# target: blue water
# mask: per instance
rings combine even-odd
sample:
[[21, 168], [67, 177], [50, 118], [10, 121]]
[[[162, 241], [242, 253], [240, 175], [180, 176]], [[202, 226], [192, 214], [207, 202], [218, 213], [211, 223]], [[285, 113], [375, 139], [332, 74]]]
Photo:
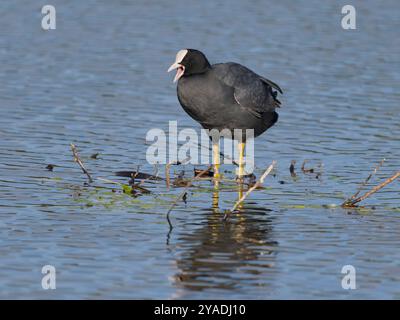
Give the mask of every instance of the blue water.
[[[57, 30], [41, 30], [41, 1], [1, 1], [0, 43], [0, 298], [67, 299], [77, 298], [170, 299], [267, 299], [298, 298], [323, 299], [400, 298], [400, 184], [395, 181], [362, 203], [364, 208], [357, 210], [341, 209], [340, 204], [355, 191], [382, 158], [387, 160], [365, 191], [400, 170], [400, 78], [399, 1], [351, 1], [357, 11], [357, 30], [343, 30], [340, 23], [342, 2], [298, 1], [217, 1], [213, 2], [129, 1], [50, 1], [57, 9]], [[136, 169], [152, 174], [154, 168], [146, 162], [146, 132], [151, 128], [168, 128], [168, 121], [177, 119], [179, 127], [199, 129], [199, 125], [185, 114], [177, 101], [173, 75], [165, 73], [178, 50], [187, 46], [204, 51], [211, 62], [236, 61], [277, 82], [284, 90], [279, 122], [255, 141], [257, 176], [275, 159], [278, 166], [265, 182], [266, 188], [252, 193], [240, 213], [223, 223], [222, 211], [231, 208], [237, 199], [236, 186], [228, 184], [220, 190], [218, 207], [212, 205], [213, 189], [209, 181], [200, 182], [188, 192], [187, 203], [179, 202], [171, 215], [174, 227], [171, 233], [164, 214], [183, 188], [167, 188], [164, 182], [144, 183], [151, 193], [135, 197], [120, 193], [120, 188], [96, 179], [100, 177], [126, 183], [127, 179], [115, 177], [114, 171]], [[86, 178], [74, 162], [69, 146], [71, 142], [77, 145], [82, 159], [96, 180], [91, 186], [84, 185]], [[45, 264], [56, 267], [56, 290], [42, 290], [42, 268]], [[342, 290], [342, 267], [349, 264], [356, 268], [356, 290]], [[321, 175], [301, 173], [301, 164], [305, 159]], [[171, 175], [185, 169], [187, 177], [192, 175], [192, 166], [173, 166]], [[291, 178], [288, 166], [295, 159], [297, 178]], [[45, 169], [48, 164], [57, 165], [52, 172]], [[98, 159], [90, 158], [92, 153], [99, 153]], [[159, 167], [160, 175], [164, 177], [164, 167]]]

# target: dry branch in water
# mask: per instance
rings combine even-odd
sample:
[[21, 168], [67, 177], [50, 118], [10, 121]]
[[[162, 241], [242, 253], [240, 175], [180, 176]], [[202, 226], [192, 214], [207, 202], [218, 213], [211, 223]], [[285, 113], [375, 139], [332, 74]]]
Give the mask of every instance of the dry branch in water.
[[84, 166], [83, 163], [80, 158], [75, 145], [71, 143], [70, 146], [73, 154], [74, 160], [79, 165], [82, 170], [84, 174], [86, 174], [89, 180], [89, 183], [92, 183], [93, 181], [92, 177], [91, 176], [87, 170]]
[[293, 178], [297, 176], [297, 174], [295, 172], [295, 168], [296, 160], [292, 160], [289, 168], [290, 173]]
[[[363, 195], [354, 199], [352, 196], [352, 198], [345, 201], [342, 205], [342, 207], [355, 207], [357, 203], [358, 203], [364, 200], [384, 187], [395, 180], [399, 177], [400, 177], [400, 170], [380, 184], [376, 186], [369, 191], [367, 192]], [[357, 194], [360, 192], [356, 193]]]
[[165, 169], [166, 183], [166, 187], [169, 188], [170, 186], [170, 166], [173, 164], [168, 163], [167, 165], [166, 163]]
[[359, 187], [355, 194], [349, 199], [346, 201], [356, 199], [359, 194], [363, 188], [365, 186], [366, 186], [370, 179], [376, 174], [379, 169], [383, 164], [385, 160], [386, 159], [382, 159], [380, 163], [379, 163], [365, 180]]
[[307, 161], [308, 160], [304, 160], [302, 164], [301, 169], [303, 173], [314, 173], [314, 168], [307, 169], [306, 170], [305, 165]]
[[265, 171], [256, 183], [249, 189], [247, 191], [235, 204], [229, 212], [224, 215], [224, 219], [225, 221], [228, 217], [229, 213], [234, 212], [240, 204], [241, 203], [248, 197], [251, 192], [262, 185], [265, 179], [270, 173], [273, 169], [276, 163], [276, 161], [273, 161], [272, 163]]

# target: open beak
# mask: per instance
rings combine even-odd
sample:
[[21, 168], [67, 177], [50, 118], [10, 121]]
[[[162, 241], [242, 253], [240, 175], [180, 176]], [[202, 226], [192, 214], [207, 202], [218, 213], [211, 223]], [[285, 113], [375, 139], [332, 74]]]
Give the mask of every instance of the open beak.
[[177, 71], [175, 77], [173, 81], [174, 83], [178, 81], [183, 75], [185, 70], [185, 67], [179, 63], [175, 62], [169, 68], [167, 72], [169, 72], [175, 69], [177, 69]]

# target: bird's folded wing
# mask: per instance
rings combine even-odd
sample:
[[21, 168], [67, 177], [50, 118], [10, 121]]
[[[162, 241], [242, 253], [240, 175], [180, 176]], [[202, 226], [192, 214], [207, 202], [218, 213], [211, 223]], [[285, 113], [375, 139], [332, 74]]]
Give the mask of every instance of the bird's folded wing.
[[270, 112], [274, 111], [276, 107], [279, 107], [280, 103], [276, 96], [278, 94], [271, 89], [274, 88], [280, 92], [282, 92], [278, 85], [269, 80], [258, 75], [242, 65], [235, 63], [227, 63], [218, 65], [219, 72], [217, 74], [218, 78], [228, 86], [232, 88], [235, 101], [241, 106], [245, 108], [256, 117], [261, 118], [263, 112]]

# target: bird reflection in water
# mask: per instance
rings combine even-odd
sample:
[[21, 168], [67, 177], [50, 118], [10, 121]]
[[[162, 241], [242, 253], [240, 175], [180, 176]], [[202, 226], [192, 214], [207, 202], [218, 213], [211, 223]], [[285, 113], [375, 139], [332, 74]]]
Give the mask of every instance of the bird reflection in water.
[[[213, 193], [212, 208], [205, 211], [206, 219], [200, 228], [183, 235], [178, 238], [179, 245], [177, 250], [178, 256], [176, 263], [179, 271], [173, 278], [177, 286], [192, 290], [215, 289], [234, 289], [240, 286], [241, 282], [246, 278], [247, 283], [265, 283], [265, 272], [273, 266], [275, 258], [275, 249], [277, 245], [272, 236], [272, 219], [267, 216], [268, 209], [247, 205], [240, 207], [238, 214], [232, 214], [228, 222], [222, 220], [223, 213], [219, 209], [219, 189], [215, 188]], [[244, 192], [241, 185], [238, 190], [238, 196]]]

